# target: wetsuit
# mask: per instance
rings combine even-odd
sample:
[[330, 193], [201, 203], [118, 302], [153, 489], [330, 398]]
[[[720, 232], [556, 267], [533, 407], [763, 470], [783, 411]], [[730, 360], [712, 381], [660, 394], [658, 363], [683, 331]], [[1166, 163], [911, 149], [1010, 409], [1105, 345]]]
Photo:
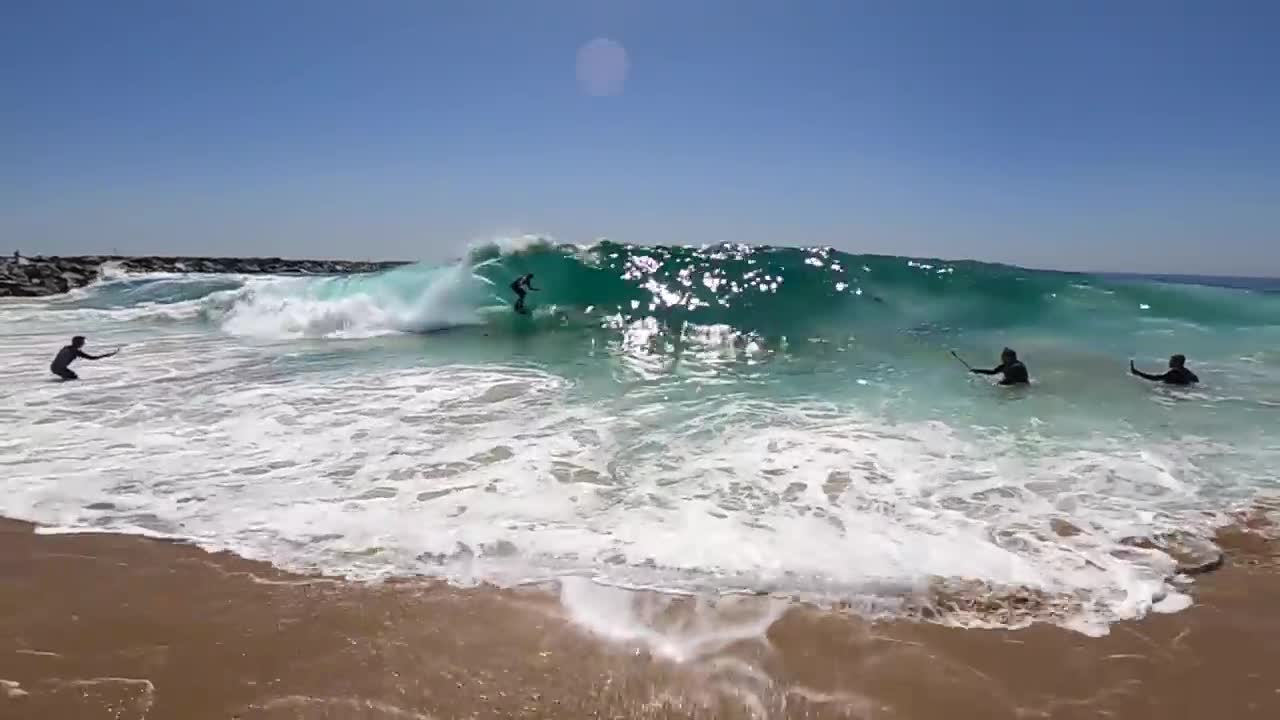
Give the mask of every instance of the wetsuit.
[[54, 374], [60, 377], [64, 380], [77, 380], [78, 376], [74, 371], [70, 370], [69, 366], [71, 362], [78, 358], [92, 359], [99, 359], [97, 357], [90, 355], [71, 345], [64, 347], [60, 350], [51, 364], [50, 369]]
[[1184, 366], [1170, 369], [1164, 373], [1157, 375], [1148, 374], [1136, 369], [1131, 370], [1133, 374], [1148, 380], [1160, 382], [1170, 385], [1175, 385], [1184, 386], [1194, 384], [1199, 382], [1198, 377]]
[[972, 373], [987, 375], [1003, 374], [1003, 377], [999, 384], [1004, 385], [1012, 385], [1029, 384], [1029, 376], [1026, 366], [1020, 361], [1014, 360], [1003, 364], [993, 369], [972, 369]]
[[521, 276], [509, 286], [517, 296], [517, 299], [514, 306], [515, 311], [522, 313], [526, 311], [524, 305], [527, 292], [525, 288], [526, 278]]

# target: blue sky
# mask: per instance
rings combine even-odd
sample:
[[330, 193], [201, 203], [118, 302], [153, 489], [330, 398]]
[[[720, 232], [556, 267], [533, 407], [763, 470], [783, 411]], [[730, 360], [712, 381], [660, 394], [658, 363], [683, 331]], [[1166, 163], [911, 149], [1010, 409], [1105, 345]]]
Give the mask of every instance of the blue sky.
[[[0, 4], [0, 244], [33, 253], [107, 252], [435, 258], [454, 256], [471, 240], [536, 232], [577, 243], [602, 236], [633, 242], [828, 244], [854, 251], [973, 258], [1073, 269], [1280, 275], [1280, 4], [1265, 2], [974, 2], [497, 0], [329, 2], [325, 0], [116, 1], [14, 0]], [[578, 48], [601, 36], [625, 47], [629, 70], [620, 93], [602, 97], [586, 94], [574, 74]]]

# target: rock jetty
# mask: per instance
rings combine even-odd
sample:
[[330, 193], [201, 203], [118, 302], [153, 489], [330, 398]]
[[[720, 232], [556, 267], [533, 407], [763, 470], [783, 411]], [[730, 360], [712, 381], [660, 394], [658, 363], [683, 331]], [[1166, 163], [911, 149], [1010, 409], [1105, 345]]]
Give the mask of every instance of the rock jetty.
[[57, 257], [7, 258], [0, 261], [0, 297], [36, 297], [60, 294], [90, 284], [100, 277], [102, 268], [109, 263], [123, 271], [133, 273], [171, 272], [176, 273], [314, 275], [357, 274], [375, 272], [406, 264], [402, 262], [368, 262], [321, 260], [298, 260], [275, 258], [250, 258], [79, 256]]

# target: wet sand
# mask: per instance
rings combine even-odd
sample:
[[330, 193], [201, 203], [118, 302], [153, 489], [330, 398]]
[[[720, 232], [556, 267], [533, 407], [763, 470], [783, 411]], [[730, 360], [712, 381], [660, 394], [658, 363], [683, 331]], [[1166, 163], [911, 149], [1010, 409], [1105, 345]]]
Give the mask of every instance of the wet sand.
[[[749, 598], [678, 602], [659, 610], [656, 631], [603, 638], [570, 621], [562, 597], [552, 590], [455, 589], [424, 581], [366, 585], [287, 575], [268, 566], [175, 543], [112, 535], [37, 536], [28, 524], [0, 520], [0, 718], [155, 720], [326, 718], [360, 719], [511, 718], [1261, 718], [1280, 718], [1280, 557], [1274, 544], [1240, 531], [1222, 538], [1229, 558], [1224, 568], [1198, 578], [1191, 609], [1116, 626], [1100, 639], [1045, 625], [1017, 631], [965, 630], [905, 621], [871, 623], [851, 615]], [[768, 629], [763, 638], [712, 631], [747, 625], [763, 616]], [[636, 594], [635, 607], [658, 606], [654, 598]]]

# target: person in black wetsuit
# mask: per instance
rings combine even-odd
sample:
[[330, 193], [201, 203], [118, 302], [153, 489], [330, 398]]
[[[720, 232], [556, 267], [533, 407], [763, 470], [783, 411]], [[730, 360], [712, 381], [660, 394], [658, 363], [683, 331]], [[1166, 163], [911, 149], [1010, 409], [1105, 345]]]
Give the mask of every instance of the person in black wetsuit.
[[76, 336], [71, 339], [71, 344], [62, 348], [57, 354], [50, 367], [51, 372], [64, 380], [79, 380], [78, 375], [68, 367], [75, 359], [80, 358], [91, 360], [97, 360], [114, 356], [118, 351], [96, 356], [86, 353], [82, 349], [86, 340], [83, 336]]
[[971, 368], [971, 373], [986, 375], [1002, 374], [1003, 378], [998, 384], [1007, 386], [1029, 384], [1029, 375], [1026, 366], [1018, 360], [1016, 352], [1009, 348], [1004, 348], [1001, 355], [1001, 364], [993, 369], [983, 369]]
[[509, 286], [517, 296], [517, 299], [514, 306], [515, 311], [521, 313], [526, 313], [525, 300], [528, 291], [538, 291], [539, 289], [532, 286], [533, 273], [529, 273], [518, 278]]
[[1198, 383], [1199, 379], [1194, 373], [1185, 367], [1186, 357], [1181, 354], [1175, 354], [1169, 358], [1169, 370], [1164, 373], [1157, 375], [1145, 373], [1137, 369], [1131, 359], [1130, 366], [1131, 374], [1147, 380], [1161, 382], [1170, 385], [1184, 386]]

